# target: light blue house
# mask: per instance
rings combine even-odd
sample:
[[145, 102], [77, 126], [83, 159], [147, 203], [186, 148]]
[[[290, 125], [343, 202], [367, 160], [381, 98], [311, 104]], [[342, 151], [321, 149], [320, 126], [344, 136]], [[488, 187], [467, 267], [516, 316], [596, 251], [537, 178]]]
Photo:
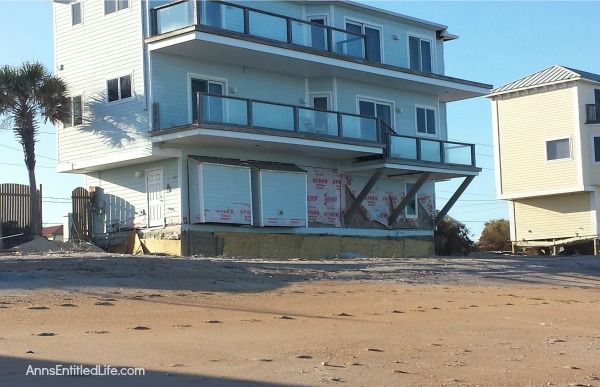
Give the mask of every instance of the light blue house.
[[[179, 1], [171, 3], [143, 0], [54, 2], [56, 72], [68, 82], [73, 100], [72, 120], [58, 129], [58, 170], [85, 175], [85, 187], [94, 187], [93, 234], [97, 243], [117, 241], [122, 230], [137, 228], [149, 249], [161, 248], [183, 254], [203, 253], [255, 256], [323, 257], [349, 252], [371, 255], [401, 256], [432, 253], [434, 224], [441, 219], [480, 170], [476, 165], [474, 145], [447, 141], [446, 103], [485, 95], [492, 86], [444, 75], [444, 43], [457, 38], [440, 25], [349, 1]], [[457, 178], [465, 180], [447, 206], [436, 212], [434, 182]]]

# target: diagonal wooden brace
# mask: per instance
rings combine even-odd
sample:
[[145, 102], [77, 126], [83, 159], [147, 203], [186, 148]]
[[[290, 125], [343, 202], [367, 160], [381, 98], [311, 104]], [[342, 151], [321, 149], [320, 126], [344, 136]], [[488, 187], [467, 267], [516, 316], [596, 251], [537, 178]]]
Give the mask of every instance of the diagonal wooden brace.
[[438, 214], [434, 220], [434, 227], [438, 225], [443, 219], [447, 214], [452, 207], [470, 184], [476, 176], [467, 176], [463, 182], [441, 210], [440, 210]]
[[431, 174], [430, 172], [424, 172], [420, 177], [409, 192], [406, 195], [399, 204], [393, 211], [388, 220], [388, 225], [392, 225], [398, 217], [404, 210], [408, 203], [414, 199], [417, 193], [427, 180]]
[[351, 206], [344, 216], [344, 224], [348, 224], [354, 214], [379, 179], [383, 173], [384, 169], [377, 169], [371, 177], [365, 186], [356, 198]]

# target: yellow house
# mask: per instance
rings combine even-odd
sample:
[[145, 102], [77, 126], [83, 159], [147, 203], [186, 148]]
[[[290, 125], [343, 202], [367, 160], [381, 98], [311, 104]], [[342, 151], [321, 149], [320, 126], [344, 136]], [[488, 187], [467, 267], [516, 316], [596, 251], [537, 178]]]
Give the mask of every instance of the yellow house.
[[559, 66], [553, 66], [495, 89], [487, 96], [491, 101], [494, 139], [497, 198], [509, 201], [509, 211], [513, 249], [530, 246], [551, 248], [555, 254], [561, 246], [592, 242], [597, 254], [597, 241], [600, 235], [600, 111], [600, 75]]

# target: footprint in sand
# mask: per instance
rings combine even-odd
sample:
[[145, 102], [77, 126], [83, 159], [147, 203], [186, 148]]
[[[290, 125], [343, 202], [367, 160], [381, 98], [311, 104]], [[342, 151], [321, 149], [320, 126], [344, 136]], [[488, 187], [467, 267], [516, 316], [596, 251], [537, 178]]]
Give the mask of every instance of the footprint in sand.
[[150, 330], [151, 328], [143, 326], [137, 326], [131, 329], [138, 330]]
[[91, 331], [87, 331], [84, 333], [93, 334], [107, 334], [110, 332], [108, 331], [104, 331], [106, 330], [98, 331], [95, 330]]
[[62, 304], [59, 306], [64, 307], [77, 307], [77, 305], [69, 303], [64, 303], [66, 304]]
[[56, 336], [56, 334], [51, 332], [45, 332], [37, 334], [37, 336], [44, 337], [49, 337]]
[[33, 307], [29, 307], [26, 309], [37, 310], [46, 310], [50, 308], [43, 306], [31, 306]]

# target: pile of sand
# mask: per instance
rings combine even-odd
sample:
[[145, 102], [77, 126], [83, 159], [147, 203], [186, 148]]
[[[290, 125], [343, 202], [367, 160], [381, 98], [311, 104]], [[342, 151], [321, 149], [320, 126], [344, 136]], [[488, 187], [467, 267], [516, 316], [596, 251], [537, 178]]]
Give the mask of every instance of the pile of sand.
[[33, 240], [31, 241], [14, 247], [10, 250], [22, 253], [43, 253], [54, 252], [77, 251], [102, 252], [104, 251], [96, 246], [88, 242], [75, 243], [71, 242], [64, 242], [52, 241], [40, 236], [35, 236]]

